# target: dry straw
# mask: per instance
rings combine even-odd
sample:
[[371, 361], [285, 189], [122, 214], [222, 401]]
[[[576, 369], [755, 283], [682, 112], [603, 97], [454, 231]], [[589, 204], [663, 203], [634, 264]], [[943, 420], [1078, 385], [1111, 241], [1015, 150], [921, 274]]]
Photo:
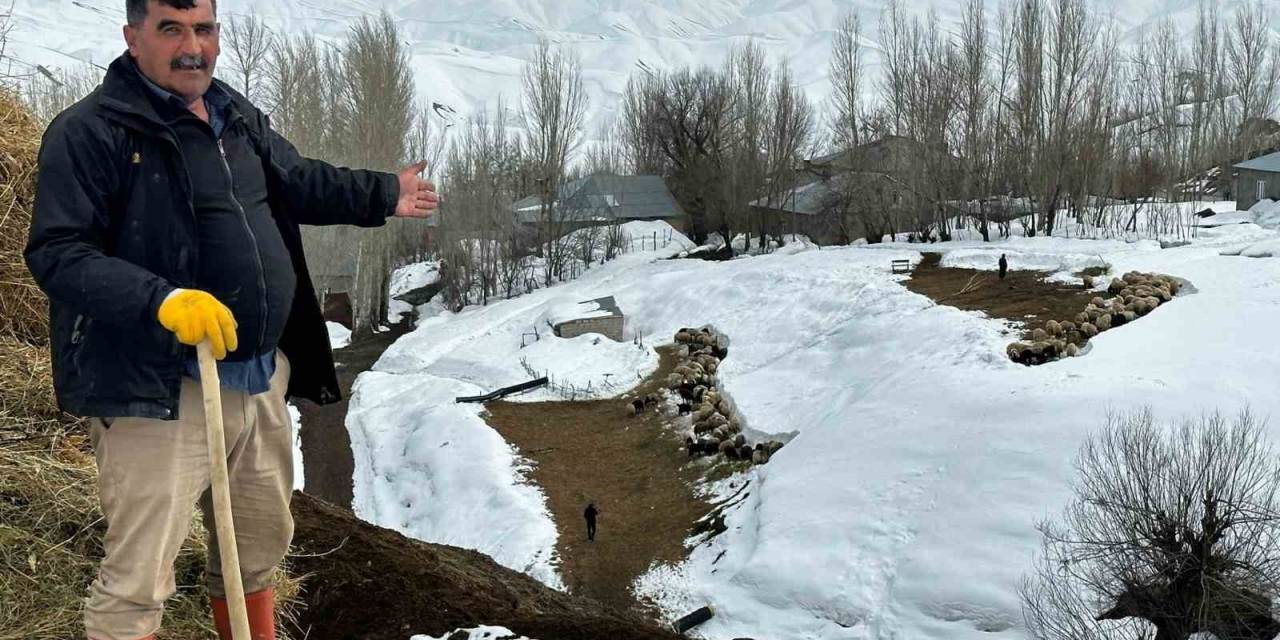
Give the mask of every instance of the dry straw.
[[35, 190], [35, 171], [42, 127], [18, 98], [7, 91], [0, 91], [0, 335], [12, 336], [33, 344], [45, 344], [48, 334], [46, 300], [33, 281], [21, 256], [28, 233]]

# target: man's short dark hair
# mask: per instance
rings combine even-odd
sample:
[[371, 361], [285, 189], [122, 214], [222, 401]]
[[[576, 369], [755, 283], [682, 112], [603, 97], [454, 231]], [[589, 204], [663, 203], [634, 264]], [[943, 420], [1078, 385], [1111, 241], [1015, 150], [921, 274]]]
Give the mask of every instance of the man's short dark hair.
[[[141, 25], [145, 20], [148, 13], [148, 7], [150, 0], [126, 0], [126, 15], [128, 24], [135, 27]], [[155, 0], [160, 4], [183, 10], [194, 8], [197, 0]], [[216, 0], [211, 0], [211, 6], [216, 14]]]

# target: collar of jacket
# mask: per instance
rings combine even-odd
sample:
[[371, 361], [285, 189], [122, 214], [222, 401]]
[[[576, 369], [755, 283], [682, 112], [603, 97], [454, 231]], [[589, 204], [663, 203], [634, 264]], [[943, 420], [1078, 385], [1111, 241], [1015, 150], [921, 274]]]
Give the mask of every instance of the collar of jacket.
[[[152, 100], [147, 94], [150, 90], [146, 85], [131, 55], [126, 51], [113, 61], [109, 66], [100, 89], [98, 103], [113, 120], [142, 134], [164, 139], [176, 147], [178, 143], [166, 121], [158, 113]], [[226, 128], [242, 117], [236, 93], [216, 78], [212, 81], [222, 93], [230, 97], [226, 110]]]

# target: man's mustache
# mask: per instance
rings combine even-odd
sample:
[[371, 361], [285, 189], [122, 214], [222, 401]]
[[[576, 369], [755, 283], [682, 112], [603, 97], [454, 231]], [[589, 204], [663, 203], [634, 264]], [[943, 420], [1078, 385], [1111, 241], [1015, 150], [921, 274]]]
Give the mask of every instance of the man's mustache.
[[201, 55], [183, 55], [171, 61], [171, 70], [203, 70], [207, 68], [208, 62], [205, 56]]

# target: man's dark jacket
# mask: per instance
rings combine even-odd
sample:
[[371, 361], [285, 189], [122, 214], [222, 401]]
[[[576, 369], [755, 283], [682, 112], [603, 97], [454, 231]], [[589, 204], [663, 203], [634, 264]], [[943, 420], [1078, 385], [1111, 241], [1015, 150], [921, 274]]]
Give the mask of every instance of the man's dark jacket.
[[[40, 152], [36, 200], [26, 259], [34, 278], [50, 299], [50, 327], [55, 389], [61, 409], [79, 416], [176, 419], [186, 348], [157, 321], [158, 307], [172, 288], [194, 288], [200, 256], [191, 179], [174, 132], [159, 115], [127, 53], [111, 64], [101, 87], [57, 117], [46, 130]], [[394, 212], [400, 189], [395, 174], [345, 169], [300, 156], [289, 142], [270, 129], [267, 117], [242, 96], [220, 83], [233, 98], [224, 140], [249, 143], [262, 161], [272, 215], [287, 248], [297, 279], [296, 291], [278, 347], [292, 362], [288, 394], [324, 404], [341, 399], [327, 333], [305, 262], [299, 224], [379, 226]]]

